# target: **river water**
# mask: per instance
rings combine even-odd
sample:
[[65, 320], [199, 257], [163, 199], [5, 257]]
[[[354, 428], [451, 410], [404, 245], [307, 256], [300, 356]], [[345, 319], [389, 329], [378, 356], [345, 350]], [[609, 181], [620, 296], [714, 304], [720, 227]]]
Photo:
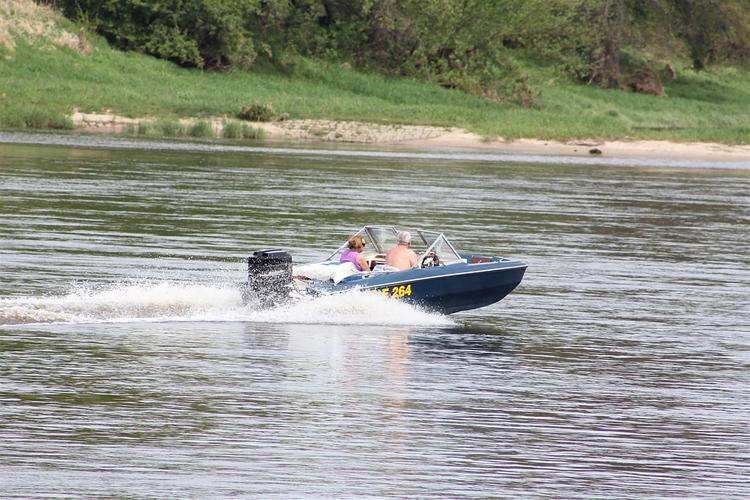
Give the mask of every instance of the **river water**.
[[[267, 148], [0, 132], [0, 497], [76, 497], [443, 498], [746, 498], [750, 496], [750, 251], [750, 166], [507, 156], [453, 152], [433, 153]], [[498, 305], [445, 317], [368, 294], [322, 298], [267, 312], [242, 306], [236, 284], [244, 279], [244, 258], [255, 249], [272, 246], [290, 249], [296, 262], [322, 258], [364, 222], [443, 230], [459, 249], [524, 259], [530, 266], [521, 286]]]

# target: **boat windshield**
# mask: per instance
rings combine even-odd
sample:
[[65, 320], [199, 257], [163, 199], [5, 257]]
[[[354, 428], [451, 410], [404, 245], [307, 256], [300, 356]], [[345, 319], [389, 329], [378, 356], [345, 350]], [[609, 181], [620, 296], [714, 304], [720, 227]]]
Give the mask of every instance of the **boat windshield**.
[[464, 262], [464, 260], [442, 233], [431, 231], [417, 231], [427, 248], [420, 256], [420, 262], [426, 255], [434, 254], [438, 256], [441, 264], [448, 264], [458, 262]]
[[[442, 264], [448, 264], [464, 260], [441, 232], [416, 230], [412, 232], [412, 243], [411, 247], [418, 255], [420, 260], [431, 252], [437, 254]], [[398, 230], [393, 226], [368, 225], [353, 234], [364, 236], [367, 245], [365, 251], [368, 259], [377, 255], [384, 255], [398, 243]], [[338, 260], [341, 254], [347, 247], [346, 241], [325, 260]]]
[[[397, 243], [397, 236], [398, 232], [394, 226], [388, 226], [368, 225], [356, 232], [353, 236], [362, 235], [365, 239], [367, 248], [365, 253], [372, 254], [384, 254]], [[325, 260], [337, 260], [347, 247], [348, 239], [335, 251]]]

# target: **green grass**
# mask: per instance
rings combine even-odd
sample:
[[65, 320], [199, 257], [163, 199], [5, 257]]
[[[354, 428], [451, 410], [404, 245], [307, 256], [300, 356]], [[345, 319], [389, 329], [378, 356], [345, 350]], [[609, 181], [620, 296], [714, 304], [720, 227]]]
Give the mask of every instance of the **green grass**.
[[[19, 41], [15, 50], [0, 49], [0, 127], [71, 127], [68, 117], [75, 107], [85, 112], [107, 111], [136, 118], [153, 117], [156, 122], [138, 126], [137, 133], [173, 136], [196, 135], [204, 138], [205, 127], [184, 129], [177, 120], [184, 117], [235, 116], [242, 107], [258, 102], [271, 104], [277, 113], [286, 113], [291, 118], [311, 118], [462, 127], [487, 137], [561, 139], [581, 138], [634, 139], [663, 139], [683, 141], [709, 141], [750, 144], [750, 70], [726, 69], [700, 73], [677, 67], [680, 77], [666, 86], [668, 97], [657, 97], [580, 85], [568, 81], [551, 70], [531, 65], [525, 67], [533, 87], [542, 92], [536, 107], [527, 109], [511, 103], [500, 104], [423, 82], [360, 72], [303, 60], [287, 72], [260, 69], [250, 72], [213, 73], [186, 69], [147, 56], [111, 50], [103, 40], [95, 39], [96, 51], [87, 57], [68, 49], [41, 50]], [[227, 123], [222, 135], [251, 136], [249, 129], [227, 131]]]
[[236, 121], [229, 121], [224, 123], [222, 131], [222, 137], [229, 139], [235, 139], [242, 138], [242, 124]]
[[171, 120], [160, 120], [155, 123], [155, 128], [157, 135], [162, 135], [166, 137], [178, 137], [186, 135], [186, 129], [181, 126], [179, 122]]
[[225, 122], [224, 122], [222, 130], [222, 137], [228, 139], [264, 139], [264, 130], [262, 129], [253, 127], [235, 120], [230, 120]]
[[60, 111], [47, 109], [37, 106], [24, 108], [15, 108], [0, 110], [0, 125], [7, 127], [18, 128], [53, 129], [74, 129], [74, 124], [68, 114]]
[[152, 123], [148, 122], [139, 121], [137, 131], [137, 135], [148, 135], [153, 132], [151, 131], [154, 129]]
[[206, 121], [200, 120], [195, 123], [188, 129], [188, 133], [191, 137], [206, 138], [210, 138], [214, 137], [214, 131], [210, 123]]

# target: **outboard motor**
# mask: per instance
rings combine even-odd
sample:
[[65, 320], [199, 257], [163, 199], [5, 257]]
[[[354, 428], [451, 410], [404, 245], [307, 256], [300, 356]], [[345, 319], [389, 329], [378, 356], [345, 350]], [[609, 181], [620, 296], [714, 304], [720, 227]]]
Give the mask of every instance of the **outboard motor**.
[[262, 307], [268, 307], [276, 305], [288, 299], [292, 280], [292, 256], [281, 249], [256, 250], [248, 259], [248, 281], [242, 289], [243, 303], [247, 304], [252, 298], [256, 298]]

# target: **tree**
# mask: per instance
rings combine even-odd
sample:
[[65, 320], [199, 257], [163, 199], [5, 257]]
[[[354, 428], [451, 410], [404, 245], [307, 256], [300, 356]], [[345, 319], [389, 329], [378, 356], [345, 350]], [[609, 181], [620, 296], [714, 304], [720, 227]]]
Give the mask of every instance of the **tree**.
[[737, 60], [737, 62], [747, 62], [750, 58], [750, 2], [743, 0], [671, 0], [674, 9], [679, 22], [677, 27], [679, 35], [686, 41], [693, 64], [694, 69], [701, 70], [710, 64], [725, 60]]
[[750, 63], [750, 0], [46, 0], [60, 6], [69, 17], [84, 19], [119, 49], [142, 51], [187, 66], [212, 69], [252, 66], [259, 58], [279, 65], [300, 56], [320, 58], [393, 74], [414, 76], [500, 100], [512, 92], [513, 82], [526, 81], [515, 60], [530, 58], [558, 65], [581, 81], [606, 87], [622, 87], [624, 55], [630, 55], [647, 45], [670, 45], [683, 56], [689, 54], [696, 70], [717, 62]]
[[67, 16], [79, 19], [83, 18], [117, 47], [126, 50], [139, 50], [183, 65], [218, 69], [233, 66], [249, 66], [256, 57], [252, 34], [244, 30], [244, 20], [258, 11], [261, 0], [157, 0], [153, 1], [135, 0], [55, 0], [55, 4], [59, 6]]

